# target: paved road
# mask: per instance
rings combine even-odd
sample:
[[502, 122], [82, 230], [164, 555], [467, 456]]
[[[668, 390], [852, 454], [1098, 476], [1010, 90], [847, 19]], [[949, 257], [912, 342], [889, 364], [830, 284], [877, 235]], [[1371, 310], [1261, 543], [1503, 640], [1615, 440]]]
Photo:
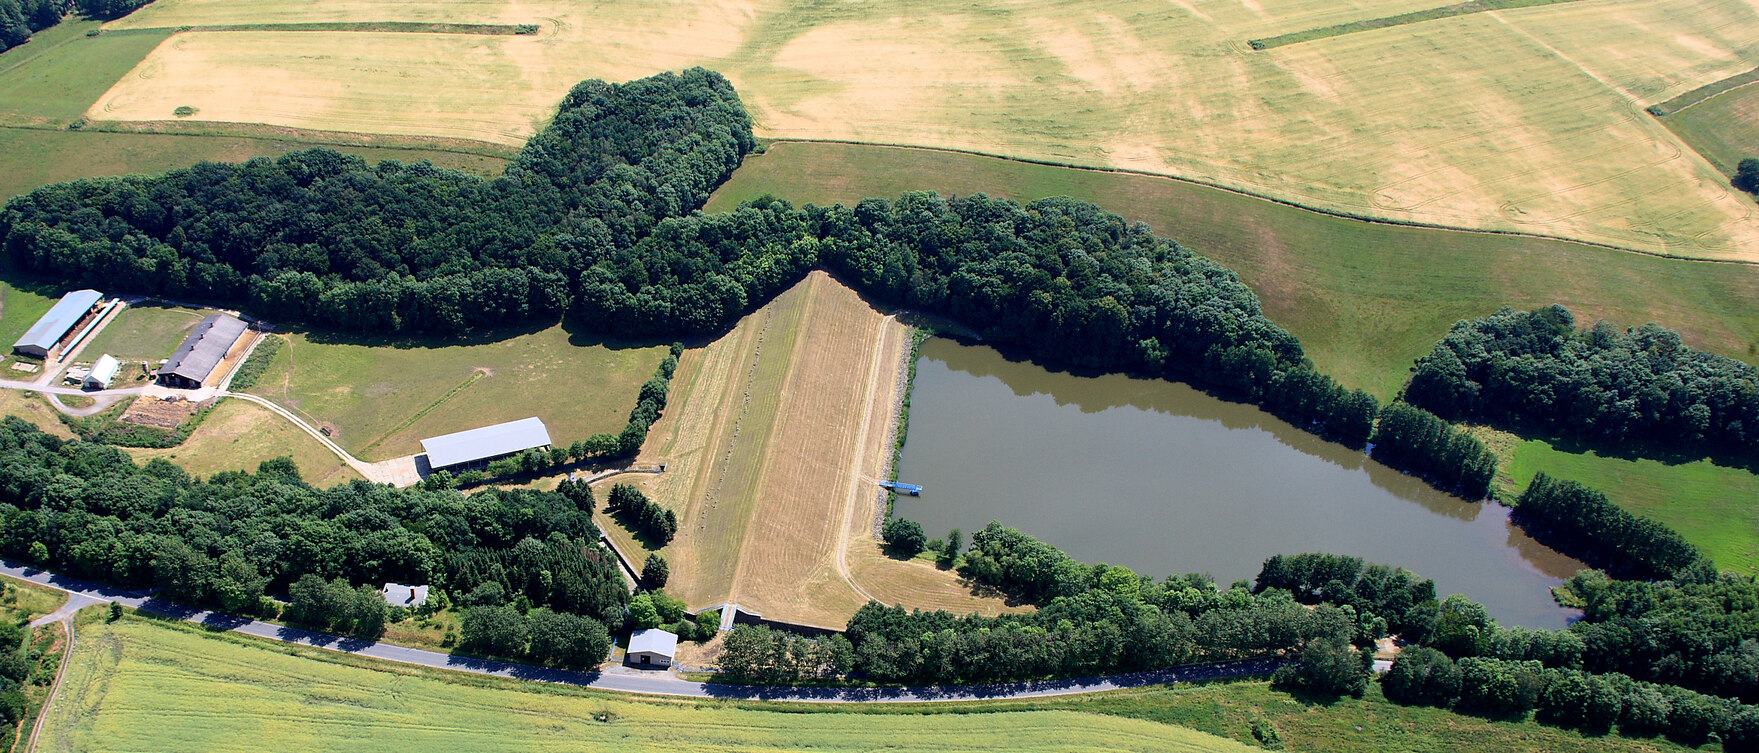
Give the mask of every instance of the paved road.
[[666, 672], [617, 667], [593, 671], [572, 671], [473, 658], [325, 634], [191, 608], [158, 599], [144, 592], [113, 589], [1, 560], [0, 573], [65, 591], [74, 596], [66, 607], [112, 601], [212, 627], [268, 639], [426, 667], [621, 692], [687, 697], [825, 703], [892, 702], [943, 702], [1048, 697], [1167, 684], [1269, 674], [1280, 664], [1278, 660], [1254, 660], [1094, 678], [966, 686], [903, 688], [804, 688], [736, 685], [687, 681]]

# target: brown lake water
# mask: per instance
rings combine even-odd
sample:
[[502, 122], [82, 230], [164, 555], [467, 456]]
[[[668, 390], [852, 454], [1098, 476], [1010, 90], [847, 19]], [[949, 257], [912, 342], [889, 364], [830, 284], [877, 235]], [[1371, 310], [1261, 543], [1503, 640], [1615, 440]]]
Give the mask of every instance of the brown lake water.
[[1486, 606], [1500, 624], [1559, 628], [1575, 613], [1555, 605], [1548, 590], [1583, 566], [1536, 542], [1510, 523], [1505, 507], [1454, 498], [1336, 443], [1326, 442], [1250, 405], [1222, 401], [1183, 384], [1113, 375], [1090, 377], [1050, 371], [1029, 362], [1010, 360], [994, 349], [935, 337], [921, 347], [899, 480], [925, 486], [923, 497], [899, 497], [894, 514], [920, 522], [932, 539], [957, 526], [969, 535], [993, 519], [1059, 547], [1081, 561], [1122, 565], [1152, 577], [1191, 572], [1207, 572], [1222, 584], [1255, 577], [1265, 557], [1322, 550], [1404, 567], [1436, 581], [1439, 594], [1462, 593]]

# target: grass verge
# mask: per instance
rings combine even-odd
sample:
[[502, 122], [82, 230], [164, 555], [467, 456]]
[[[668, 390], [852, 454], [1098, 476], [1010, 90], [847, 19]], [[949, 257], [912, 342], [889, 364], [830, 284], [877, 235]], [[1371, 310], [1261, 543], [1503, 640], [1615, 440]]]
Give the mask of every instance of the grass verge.
[[[1149, 721], [1063, 710], [1039, 710], [1000, 714], [853, 714], [821, 709], [816, 713], [777, 712], [758, 704], [686, 703], [618, 696], [367, 662], [334, 655], [311, 661], [320, 651], [200, 633], [199, 629], [129, 617], [115, 623], [84, 623], [62, 690], [51, 708], [40, 745], [45, 750], [260, 750], [264, 729], [273, 729], [277, 750], [525, 750], [541, 748], [636, 751], [721, 750], [839, 750], [1156, 751], [1245, 751], [1246, 746], [1187, 729]], [[213, 703], [219, 687], [228, 701]]]

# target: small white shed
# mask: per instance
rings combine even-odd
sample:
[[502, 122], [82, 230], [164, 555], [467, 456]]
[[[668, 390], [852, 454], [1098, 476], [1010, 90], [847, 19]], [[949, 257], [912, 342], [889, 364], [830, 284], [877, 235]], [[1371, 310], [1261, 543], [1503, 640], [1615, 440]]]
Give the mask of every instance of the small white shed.
[[108, 389], [112, 383], [120, 367], [120, 362], [111, 355], [103, 354], [93, 365], [83, 381], [84, 388], [91, 389]]
[[635, 631], [631, 636], [625, 662], [630, 664], [647, 666], [666, 667], [670, 666], [675, 655], [678, 638], [674, 633], [655, 628]]
[[388, 604], [413, 609], [419, 607], [427, 600], [429, 593], [429, 586], [425, 585], [416, 586], [394, 583], [386, 583], [382, 590], [383, 595]]

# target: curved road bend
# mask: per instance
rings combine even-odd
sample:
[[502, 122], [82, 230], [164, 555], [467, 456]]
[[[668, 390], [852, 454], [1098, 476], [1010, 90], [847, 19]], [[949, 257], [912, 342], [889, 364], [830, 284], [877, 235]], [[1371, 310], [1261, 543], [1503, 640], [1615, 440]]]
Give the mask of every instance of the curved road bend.
[[1281, 662], [1270, 658], [1092, 678], [966, 686], [901, 688], [810, 688], [736, 685], [687, 681], [664, 672], [619, 667], [596, 671], [573, 671], [474, 658], [325, 634], [196, 609], [161, 600], [143, 592], [114, 589], [1, 560], [0, 573], [67, 592], [71, 598], [66, 608], [110, 601], [212, 627], [267, 639], [425, 667], [618, 692], [723, 699], [829, 703], [893, 702], [898, 703], [969, 701], [1049, 697], [1177, 683], [1270, 674]]

